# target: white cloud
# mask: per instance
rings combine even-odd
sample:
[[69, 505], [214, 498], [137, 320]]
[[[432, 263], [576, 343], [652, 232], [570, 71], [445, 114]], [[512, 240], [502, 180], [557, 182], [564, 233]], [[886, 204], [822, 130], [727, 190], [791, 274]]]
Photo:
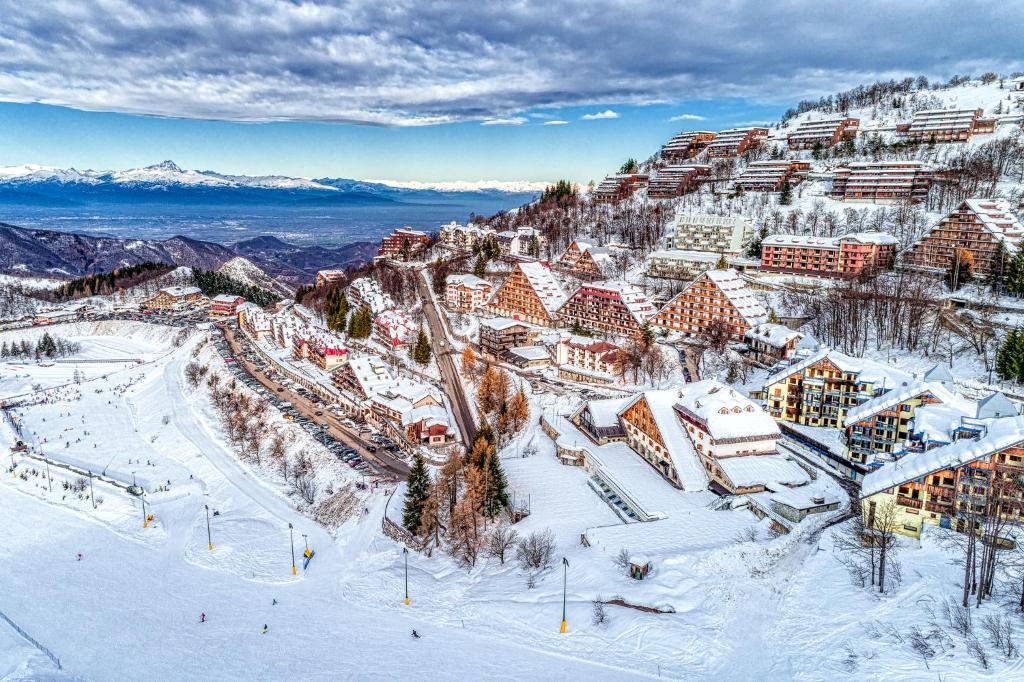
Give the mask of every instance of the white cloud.
[[585, 114], [580, 118], [583, 120], [591, 120], [614, 119], [619, 118], [619, 114], [612, 110], [610, 109], [601, 112], [590, 114]]
[[553, 126], [568, 125], [569, 122], [564, 120], [550, 120], [541, 124], [547, 126]]
[[706, 120], [706, 117], [704, 116], [693, 114], [685, 113], [670, 117], [668, 120], [671, 122], [682, 121], [701, 121]]
[[497, 118], [487, 119], [481, 122], [481, 126], [517, 126], [522, 125], [527, 122], [527, 119], [523, 117], [509, 117], [505, 118]]
[[[0, 101], [51, 103], [85, 110], [233, 121], [297, 120], [402, 126], [505, 119], [510, 112], [553, 111], [568, 107], [634, 105], [711, 98], [744, 98], [786, 105], [880, 79], [922, 75], [944, 80], [955, 73], [1024, 71], [1019, 27], [1024, 24], [1024, 3], [971, 0], [935, 0], [927, 5], [887, 0], [807, 0], [784, 3], [708, 0], [674, 3], [591, 0], [581, 6], [579, 22], [552, 22], [550, 6], [540, 2], [485, 3], [468, 0], [428, 3], [411, 0], [347, 0], [344, 4], [315, 0], [187, 0], [127, 3], [122, 0], [47, 3], [0, 0]], [[651, 36], [678, 24], [699, 28], [651, 49]], [[616, 50], [607, 49], [610, 35], [616, 35]], [[603, 111], [583, 118], [614, 118]], [[869, 44], [873, 49], [846, 49]]]

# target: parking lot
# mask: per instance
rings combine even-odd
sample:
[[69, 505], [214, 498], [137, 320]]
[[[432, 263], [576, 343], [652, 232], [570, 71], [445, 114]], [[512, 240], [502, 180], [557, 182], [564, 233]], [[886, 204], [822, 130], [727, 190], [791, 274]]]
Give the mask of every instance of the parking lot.
[[228, 325], [218, 325], [223, 334], [214, 334], [211, 339], [234, 377], [267, 400], [284, 414], [285, 418], [296, 423], [351, 467], [368, 475], [397, 479], [406, 477], [409, 468], [401, 448], [387, 437], [377, 433], [361, 419], [347, 416], [338, 405], [325, 402], [321, 397], [290, 380], [254, 350], [243, 336], [234, 334]]

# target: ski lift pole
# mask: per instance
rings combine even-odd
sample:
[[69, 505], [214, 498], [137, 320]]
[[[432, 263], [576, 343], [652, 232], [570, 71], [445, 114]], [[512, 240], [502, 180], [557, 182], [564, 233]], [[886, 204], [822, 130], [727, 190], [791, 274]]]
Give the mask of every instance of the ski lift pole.
[[567, 630], [566, 609], [567, 578], [567, 569], [569, 565], [567, 558], [563, 557], [564, 574], [563, 575], [563, 609], [560, 629], [560, 633], [564, 634]]
[[405, 592], [404, 603], [408, 606], [410, 602], [409, 596], [408, 583], [408, 548], [403, 546], [403, 552], [405, 563]]
[[208, 550], [211, 551], [213, 550], [210, 522], [209, 508], [208, 505], [204, 505], [206, 513], [206, 522], [208, 534]]
[[290, 533], [291, 549], [291, 555], [292, 559], [291, 572], [293, 576], [297, 574], [297, 570], [295, 561], [294, 542], [293, 524], [289, 523], [288, 525]]

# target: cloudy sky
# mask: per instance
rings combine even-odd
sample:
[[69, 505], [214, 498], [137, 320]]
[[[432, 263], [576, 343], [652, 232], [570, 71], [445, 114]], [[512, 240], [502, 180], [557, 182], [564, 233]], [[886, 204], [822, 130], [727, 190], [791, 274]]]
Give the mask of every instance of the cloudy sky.
[[35, 163], [116, 169], [173, 158], [179, 165], [237, 172], [418, 180], [597, 178], [628, 155], [646, 157], [671, 133], [773, 119], [796, 101], [882, 78], [924, 74], [936, 80], [967, 72], [1024, 70], [1024, 3], [919, 1], [890, 2], [746, 2], [730, 0], [645, 3], [641, 1], [533, 2], [206, 0], [195, 2], [103, 0], [0, 1], [0, 165]]

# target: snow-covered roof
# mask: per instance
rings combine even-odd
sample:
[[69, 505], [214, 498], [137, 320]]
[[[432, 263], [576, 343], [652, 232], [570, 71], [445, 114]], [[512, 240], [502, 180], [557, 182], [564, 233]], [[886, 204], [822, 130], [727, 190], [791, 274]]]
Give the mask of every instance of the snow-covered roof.
[[803, 338], [803, 334], [781, 324], [769, 323], [764, 323], [748, 330], [745, 334], [746, 339], [756, 340], [776, 348], [784, 348], [791, 340]]
[[168, 287], [160, 288], [160, 292], [166, 293], [174, 298], [178, 298], [190, 295], [202, 294], [201, 289], [197, 287], [175, 286]]
[[379, 389], [394, 383], [396, 377], [391, 368], [381, 360], [371, 355], [360, 355], [349, 359], [349, 367], [363, 393], [368, 396], [374, 393]]
[[219, 294], [210, 299], [215, 303], [233, 303], [238, 300], [242, 298], [238, 296], [229, 294]]
[[754, 438], [773, 439], [782, 436], [776, 421], [758, 405], [734, 389], [714, 379], [707, 379], [684, 386], [679, 392], [679, 397], [673, 408], [681, 413], [701, 423], [712, 438], [718, 443]]
[[542, 346], [524, 346], [512, 348], [506, 352], [513, 354], [526, 360], [539, 360], [550, 359], [550, 356], [546, 348]]
[[979, 419], [986, 419], [1020, 415], [1020, 409], [1018, 405], [1010, 400], [1003, 394], [999, 392], [993, 392], [992, 394], [978, 401], [975, 417]]
[[945, 404], [957, 404], [964, 400], [940, 384], [914, 380], [904, 382], [881, 395], [864, 402], [848, 411], [844, 423], [848, 427], [886, 410], [891, 409], [904, 402], [916, 397], [928, 395]]
[[797, 510], [803, 510], [825, 505], [838, 504], [842, 501], [839, 495], [825, 491], [817, 487], [807, 489], [782, 487], [769, 495], [771, 500], [787, 506]]
[[737, 312], [746, 322], [750, 327], [767, 322], [768, 316], [767, 312], [761, 304], [753, 291], [733, 268], [724, 270], [710, 270], [702, 274], [713, 282], [735, 308]]
[[720, 469], [736, 487], [748, 487], [758, 485], [765, 485], [776, 488], [788, 485], [803, 485], [810, 481], [809, 475], [801, 467], [782, 455], [756, 455], [725, 457], [718, 458], [717, 463]]
[[526, 277], [531, 288], [533, 289], [545, 310], [550, 315], [554, 315], [557, 310], [566, 302], [567, 296], [547, 264], [539, 261], [533, 262], [520, 262], [516, 265]]
[[585, 405], [590, 412], [593, 424], [599, 428], [608, 428], [618, 425], [619, 414], [636, 399], [636, 396], [628, 396], [626, 397], [594, 400], [588, 401]]
[[471, 274], [454, 274], [449, 276], [445, 279], [447, 285], [461, 286], [466, 288], [477, 289], [489, 288], [493, 285], [489, 281], [475, 276]]
[[809, 367], [823, 360], [828, 360], [843, 372], [856, 375], [859, 380], [865, 383], [880, 385], [884, 383], [886, 387], [895, 387], [905, 382], [913, 381], [913, 377], [908, 373], [890, 366], [867, 359], [854, 357], [826, 347], [819, 350], [771, 375], [765, 381], [766, 386], [777, 383], [794, 374], [802, 372]]
[[647, 404], [676, 471], [681, 486], [687, 491], [704, 490], [707, 486], [707, 476], [694, 450], [691, 442], [674, 408], [678, 398], [678, 390], [667, 389], [648, 391], [638, 395], [635, 399], [643, 399]]
[[769, 246], [783, 246], [825, 249], [839, 249], [843, 243], [852, 242], [864, 244], [887, 245], [898, 245], [898, 240], [890, 234], [879, 232], [857, 232], [835, 237], [821, 237], [805, 235], [777, 234], [763, 238], [762, 244]]
[[642, 324], [656, 313], [655, 307], [640, 288], [628, 282], [620, 280], [605, 280], [584, 284], [577, 288], [573, 295], [581, 291], [594, 290], [606, 292], [619, 300], [638, 324]]
[[924, 451], [911, 453], [867, 474], [862, 482], [861, 496], [866, 497], [922, 477], [933, 472], [956, 467], [988, 456], [1005, 449], [1024, 442], [1024, 417], [1017, 416], [994, 420], [988, 428], [985, 435], [976, 440], [962, 439], [945, 446]]
[[1021, 239], [1024, 235], [1024, 226], [1016, 217], [1009, 202], [1004, 199], [968, 199], [963, 204], [978, 217], [984, 229], [990, 233], [995, 239], [1003, 242], [1010, 254], [1015, 253]]
[[501, 317], [484, 318], [479, 323], [481, 327], [487, 327], [497, 331], [501, 331], [518, 326], [527, 326], [522, 322], [511, 318]]
[[370, 310], [371, 314], [376, 315], [384, 311], [395, 307], [395, 303], [389, 294], [384, 293], [381, 289], [377, 281], [367, 277], [361, 277], [352, 281], [349, 288], [358, 298], [362, 305], [366, 305]]

